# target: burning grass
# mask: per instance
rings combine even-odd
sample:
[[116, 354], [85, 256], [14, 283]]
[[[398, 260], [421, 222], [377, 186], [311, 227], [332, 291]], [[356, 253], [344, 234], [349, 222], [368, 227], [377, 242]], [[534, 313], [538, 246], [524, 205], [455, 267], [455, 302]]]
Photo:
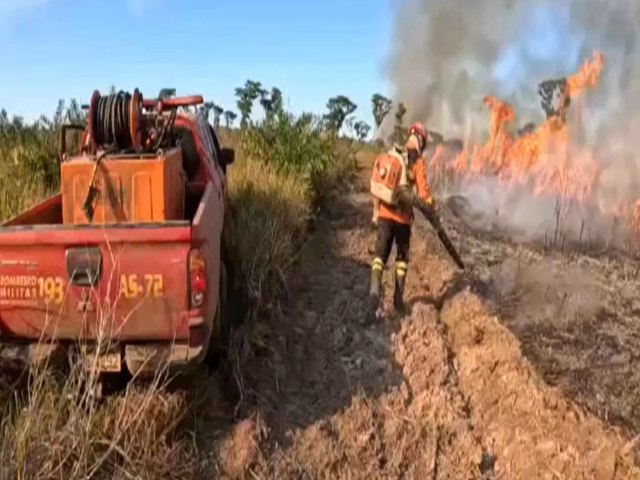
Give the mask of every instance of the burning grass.
[[581, 103], [574, 101], [586, 95], [589, 89], [596, 88], [604, 65], [604, 55], [596, 51], [574, 75], [562, 79], [543, 82], [538, 86], [547, 118], [539, 126], [529, 125], [515, 133], [512, 128], [516, 115], [511, 105], [491, 95], [484, 96], [484, 104], [490, 112], [489, 138], [482, 146], [470, 142], [450, 142], [438, 146], [433, 153], [430, 164], [430, 180], [444, 194], [465, 195], [486, 220], [528, 240], [541, 241], [550, 246], [562, 248], [579, 245], [614, 247], [628, 252], [637, 250], [640, 231], [638, 190], [631, 185], [633, 172], [623, 173], [621, 159], [611, 159], [604, 145], [589, 146], [580, 139], [586, 113]]

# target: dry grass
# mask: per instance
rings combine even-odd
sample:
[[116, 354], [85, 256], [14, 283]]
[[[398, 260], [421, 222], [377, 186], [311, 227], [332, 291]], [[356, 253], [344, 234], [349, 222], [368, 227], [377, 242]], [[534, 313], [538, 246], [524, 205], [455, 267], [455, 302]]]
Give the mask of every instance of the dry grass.
[[131, 382], [122, 393], [102, 399], [97, 393], [99, 379], [95, 374], [95, 369], [84, 367], [95, 365], [96, 357], [90, 350], [78, 348], [79, 353], [58, 368], [45, 364], [2, 386], [0, 404], [4, 413], [0, 425], [0, 478], [36, 479], [127, 478], [185, 478], [187, 473], [196, 470], [197, 453], [184, 436], [187, 415], [191, 412], [192, 404], [184, 391], [170, 392], [166, 371], [162, 367], [154, 379], [143, 385]]
[[23, 398], [16, 398], [5, 406], [5, 417], [2, 427], [2, 478], [48, 479], [113, 478], [183, 478], [193, 465], [193, 454], [187, 442], [175, 441], [174, 435], [187, 409], [184, 396], [177, 393], [169, 394], [159, 385], [143, 388], [129, 387], [125, 393], [100, 402], [84, 388], [81, 376], [73, 377], [61, 384], [44, 373], [39, 373]]
[[225, 241], [231, 250], [232, 262], [236, 267], [247, 293], [255, 306], [268, 307], [276, 297], [286, 271], [294, 262], [300, 243], [304, 236], [311, 209], [312, 196], [303, 179], [293, 174], [277, 173], [274, 168], [260, 161], [249, 158], [242, 158], [234, 166], [230, 173], [229, 182], [229, 192], [232, 208], [230, 219], [225, 228]]
[[[62, 101], [51, 119], [43, 117], [30, 125], [18, 117], [10, 117], [5, 111], [0, 109], [0, 221], [13, 215], [41, 198], [58, 189], [59, 179], [58, 157], [59, 153], [59, 127], [65, 121], [75, 121], [82, 117], [77, 102], [71, 102], [70, 108], [65, 109]], [[68, 141], [70, 145], [77, 141], [76, 135], [69, 135]]]
[[[25, 210], [36, 202], [48, 196], [57, 189], [57, 184], [53, 185], [49, 182], [45, 182], [41, 177], [33, 175], [30, 168], [24, 164], [25, 158], [30, 153], [19, 149], [8, 151], [0, 148], [0, 155], [6, 155], [0, 158], [0, 222], [9, 218], [21, 211]], [[54, 162], [55, 158], [50, 159]]]

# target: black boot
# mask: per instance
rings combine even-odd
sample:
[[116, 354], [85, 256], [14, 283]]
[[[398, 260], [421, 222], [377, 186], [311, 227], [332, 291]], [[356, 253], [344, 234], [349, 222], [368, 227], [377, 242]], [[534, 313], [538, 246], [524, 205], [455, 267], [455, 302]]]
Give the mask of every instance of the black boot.
[[405, 275], [400, 275], [396, 274], [394, 294], [394, 309], [399, 313], [404, 313], [405, 311], [404, 297], [405, 279]]

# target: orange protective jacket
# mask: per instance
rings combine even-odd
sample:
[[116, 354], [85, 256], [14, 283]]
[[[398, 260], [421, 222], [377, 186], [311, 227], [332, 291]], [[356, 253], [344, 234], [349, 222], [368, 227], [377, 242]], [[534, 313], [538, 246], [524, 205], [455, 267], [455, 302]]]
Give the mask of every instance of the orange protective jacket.
[[[418, 139], [413, 135], [409, 137], [406, 146], [407, 153], [410, 157], [414, 155], [417, 159], [410, 168], [407, 169], [407, 180], [409, 184], [416, 187], [418, 196], [424, 201], [430, 200], [430, 191], [427, 183], [426, 174], [426, 163], [420, 151]], [[379, 208], [378, 217], [388, 219], [406, 225], [411, 225], [413, 220], [413, 209], [409, 208], [405, 210], [398, 206], [392, 206], [381, 202]]]

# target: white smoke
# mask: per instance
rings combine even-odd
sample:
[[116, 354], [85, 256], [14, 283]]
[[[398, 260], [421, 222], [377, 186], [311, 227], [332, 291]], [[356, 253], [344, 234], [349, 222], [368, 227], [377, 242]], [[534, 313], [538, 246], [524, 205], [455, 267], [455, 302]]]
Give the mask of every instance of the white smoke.
[[[640, 198], [640, 157], [637, 146], [640, 129], [640, 54], [636, 32], [640, 30], [640, 2], [633, 0], [606, 1], [602, 0], [486, 0], [472, 2], [467, 0], [399, 0], [396, 13], [395, 38], [389, 74], [395, 88], [394, 99], [405, 103], [407, 108], [406, 123], [417, 120], [448, 137], [457, 137], [480, 142], [489, 124], [489, 113], [482, 103], [483, 96], [489, 94], [512, 104], [516, 113], [515, 128], [530, 122], [540, 123], [544, 118], [536, 85], [542, 81], [571, 75], [596, 49], [604, 52], [605, 62], [599, 84], [571, 105], [569, 121], [575, 121], [576, 105], [580, 101], [583, 125], [579, 125], [578, 147], [592, 150], [602, 169], [592, 200], [611, 209], [622, 201], [630, 203]], [[484, 182], [489, 190], [481, 194], [482, 184], [466, 188], [488, 212], [494, 212], [499, 199], [491, 182]], [[547, 201], [520, 198], [518, 203], [527, 205], [528, 217], [538, 220], [554, 214]], [[531, 232], [538, 231], [540, 221], [528, 225]], [[390, 114], [384, 121], [387, 130], [394, 121]]]

